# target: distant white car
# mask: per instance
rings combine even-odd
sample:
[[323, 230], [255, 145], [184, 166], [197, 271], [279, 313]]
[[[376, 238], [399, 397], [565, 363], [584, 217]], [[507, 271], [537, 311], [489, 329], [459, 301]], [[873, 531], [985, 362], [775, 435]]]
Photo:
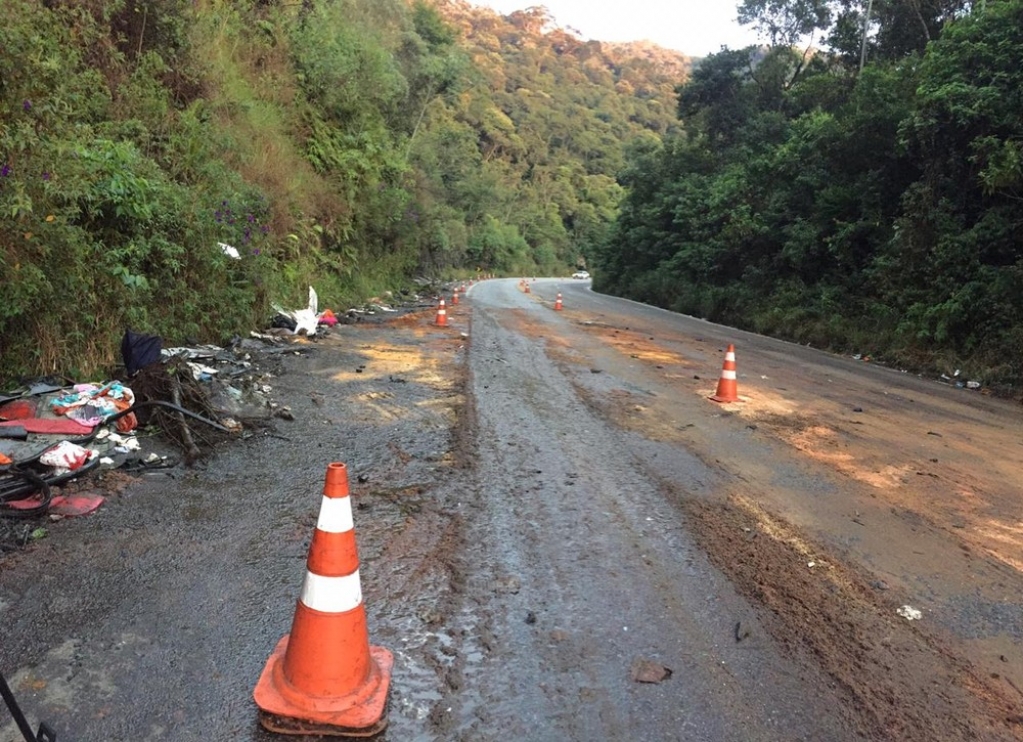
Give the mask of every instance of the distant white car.
[[590, 278], [590, 274], [586, 271], [576, 271], [572, 276], [573, 279], [581, 279], [585, 280]]

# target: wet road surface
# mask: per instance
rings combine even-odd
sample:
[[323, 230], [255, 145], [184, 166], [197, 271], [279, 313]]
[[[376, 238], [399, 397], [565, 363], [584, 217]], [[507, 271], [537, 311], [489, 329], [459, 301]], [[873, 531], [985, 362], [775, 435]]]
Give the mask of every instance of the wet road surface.
[[[965, 409], [926, 382], [592, 294], [586, 282], [537, 280], [528, 295], [515, 279], [478, 283], [439, 329], [428, 313], [383, 326], [345, 326], [287, 360], [273, 392], [297, 417], [269, 434], [225, 446], [199, 468], [151, 475], [113, 496], [95, 516], [52, 523], [50, 537], [0, 561], [0, 663], [31, 719], [46, 719], [66, 740], [271, 740], [257, 725], [251, 690], [275, 643], [290, 628], [327, 463], [343, 460], [349, 466], [370, 639], [396, 653], [386, 740], [597, 739], [678, 740], [1019, 739], [1021, 610], [1012, 541], [984, 551], [984, 532], [1017, 516], [998, 471], [1013, 469], [1018, 424], [1000, 402], [975, 395]], [[739, 342], [741, 406], [709, 403], [726, 342]], [[981, 431], [1002, 431], [985, 445], [1009, 453], [976, 475], [958, 444], [965, 436], [982, 448]], [[965, 431], [954, 439], [904, 434], [921, 407]], [[917, 503], [919, 482], [989, 496], [969, 512], [943, 497]], [[896, 615], [895, 608], [909, 600], [925, 608], [926, 631]], [[672, 671], [658, 683], [637, 683], [632, 675], [641, 661]], [[0, 715], [0, 742], [19, 738]], [[565, 310], [553, 312], [554, 293], [564, 293]]]
[[[801, 670], [764, 634], [752, 610], [708, 563], [684, 528], [679, 512], [646, 473], [645, 458], [666, 457], [680, 485], [695, 493], [708, 491], [716, 475], [694, 456], [623, 435], [581, 402], [571, 383], [545, 353], [542, 341], [517, 332], [514, 311], [530, 307], [510, 283], [474, 298], [470, 388], [476, 407], [473, 501], [476, 509], [467, 520], [467, 540], [475, 545], [463, 558], [467, 581], [458, 655], [480, 659], [461, 663], [462, 691], [451, 699], [451, 738], [496, 740], [513, 735], [525, 739], [801, 740], [851, 738], [835, 714], [826, 679]], [[629, 668], [644, 658], [672, 669], [672, 677], [656, 685], [633, 682]], [[746, 638], [735, 641], [737, 620]]]

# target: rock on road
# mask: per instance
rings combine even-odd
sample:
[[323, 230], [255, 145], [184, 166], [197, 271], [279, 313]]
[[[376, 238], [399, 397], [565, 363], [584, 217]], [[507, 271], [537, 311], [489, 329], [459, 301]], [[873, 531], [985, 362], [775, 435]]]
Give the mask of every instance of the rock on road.
[[[269, 435], [227, 445], [201, 466], [134, 482], [93, 516], [51, 524], [51, 537], [0, 559], [0, 665], [32, 720], [44, 719], [68, 740], [272, 740], [257, 724], [251, 690], [274, 644], [290, 626], [327, 463], [345, 460], [351, 472], [364, 597], [372, 640], [395, 653], [388, 727], [381, 740], [851, 740], [1023, 739], [1023, 553], [1019, 406], [881, 368], [594, 294], [585, 282], [557, 279], [476, 283], [439, 329], [428, 311], [384, 324], [342, 326], [283, 362], [273, 387], [297, 418]], [[740, 402], [722, 405], [710, 401], [728, 343], [736, 343]], [[0, 714], [0, 742], [20, 738]], [[921, 610], [920, 621], [898, 615], [902, 605]]]

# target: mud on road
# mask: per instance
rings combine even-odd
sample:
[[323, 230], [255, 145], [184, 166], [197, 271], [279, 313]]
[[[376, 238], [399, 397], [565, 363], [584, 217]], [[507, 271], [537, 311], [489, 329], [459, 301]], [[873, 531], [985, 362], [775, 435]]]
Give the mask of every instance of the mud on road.
[[[666, 478], [702, 548], [743, 594], [767, 610], [766, 625], [778, 642], [809, 648], [819, 666], [841, 687], [861, 735], [878, 739], [1023, 739], [1023, 614], [1018, 523], [1023, 515], [1016, 482], [1020, 458], [1020, 416], [1010, 403], [945, 388], [886, 369], [878, 369], [690, 319], [676, 322], [658, 314], [621, 316], [601, 300], [579, 296], [565, 318], [602, 347], [612, 348], [619, 359], [607, 356], [625, 382], [603, 394], [591, 394], [580, 376], [580, 393], [623, 429], [688, 450], [727, 475], [713, 498], [696, 498]], [[700, 407], [713, 391], [726, 343], [738, 340], [740, 402], [706, 413]], [[580, 339], [547, 343], [568, 367], [593, 354], [592, 346]], [[922, 608], [923, 621], [910, 623], [896, 613], [907, 602]]]
[[[431, 739], [429, 718], [446, 683], [440, 677], [450, 662], [442, 629], [445, 595], [452, 590], [451, 558], [461, 550], [458, 476], [467, 463], [459, 452], [459, 432], [465, 413], [465, 361], [467, 316], [454, 313], [447, 329], [432, 327], [433, 315], [425, 310], [384, 323], [341, 325], [313, 341], [293, 338], [294, 351], [267, 358], [273, 399], [291, 409], [294, 421], [279, 420], [247, 439], [227, 441], [193, 467], [156, 471], [131, 479], [116, 471], [77, 483], [78, 490], [105, 494], [107, 502], [91, 516], [44, 523], [48, 536], [0, 557], [0, 666], [33, 726], [46, 720], [61, 739], [102, 742], [121, 740], [277, 740], [258, 726], [252, 691], [273, 647], [290, 628], [305, 571], [305, 560], [317, 518], [327, 464], [339, 460], [349, 467], [364, 597], [373, 641], [396, 653], [387, 739]], [[6, 714], [0, 712], [0, 741], [17, 742], [22, 739]]]
[[[385, 740], [608, 739], [904, 740], [1021, 739], [1017, 641], [999, 645], [987, 637], [1018, 625], [1018, 617], [999, 618], [996, 593], [1016, 590], [1019, 575], [1005, 559], [964, 557], [962, 611], [944, 623], [938, 575], [948, 553], [940, 506], [928, 522], [903, 488], [879, 489], [848, 472], [884, 472], [884, 454], [827, 442], [820, 430], [857, 430], [822, 411], [771, 404], [705, 412], [705, 392], [720, 365], [718, 346], [580, 306], [582, 299], [566, 292], [566, 309], [552, 325], [543, 289], [525, 298], [510, 281], [448, 309], [448, 328], [437, 328], [432, 311], [413, 313], [383, 324], [345, 325], [283, 357], [273, 392], [296, 416], [249, 440], [229, 442], [195, 468], [96, 483], [110, 498], [95, 516], [50, 524], [50, 536], [0, 560], [0, 663], [24, 709], [72, 740], [277, 740], [257, 726], [251, 690], [275, 643], [290, 627], [328, 462], [348, 464], [370, 640], [396, 654]], [[863, 520], [883, 543], [912, 535], [924, 547], [894, 570], [879, 546], [873, 563], [855, 522], [829, 530], [841, 518]], [[927, 623], [910, 623], [893, 612], [922, 593], [934, 596]], [[661, 684], [637, 684], [629, 673], [639, 659], [674, 670]], [[782, 494], [809, 486], [819, 494], [805, 510]], [[740, 376], [744, 394], [788, 398]], [[853, 499], [838, 498], [847, 480], [866, 487]], [[0, 715], [0, 742], [19, 739]], [[978, 624], [976, 604], [989, 605], [996, 614]], [[963, 638], [969, 629], [984, 642], [985, 654]], [[739, 448], [749, 457], [739, 465], [728, 452]], [[845, 458], [821, 459], [840, 445]], [[903, 473], [916, 483], [935, 478]]]

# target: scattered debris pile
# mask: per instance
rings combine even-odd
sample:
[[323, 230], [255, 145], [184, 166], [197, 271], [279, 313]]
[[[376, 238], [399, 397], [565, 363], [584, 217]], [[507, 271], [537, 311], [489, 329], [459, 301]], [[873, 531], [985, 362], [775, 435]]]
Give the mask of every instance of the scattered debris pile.
[[[286, 416], [270, 396], [275, 355], [307, 351], [285, 339], [254, 333], [247, 339], [236, 338], [228, 347], [208, 346], [160, 349], [151, 337], [125, 333], [125, 370], [135, 367], [129, 385], [117, 379], [96, 384], [69, 384], [63, 379], [37, 379], [0, 396], [0, 550], [20, 546], [38, 530], [15, 527], [11, 521], [47, 516], [54, 519], [92, 512], [102, 504], [103, 497], [64, 494], [62, 489], [86, 476], [116, 469], [132, 473], [193, 463], [227, 440], [241, 438], [269, 427], [273, 417]], [[173, 443], [181, 456], [143, 451], [138, 431], [143, 431], [147, 441]]]
[[[38, 519], [57, 519], [94, 512], [105, 500], [97, 492], [112, 493], [117, 487], [88, 487], [85, 481], [106, 481], [118, 471], [117, 481], [128, 480], [145, 471], [195, 463], [226, 442], [269, 431], [275, 418], [292, 419], [290, 410], [271, 399], [271, 380], [283, 370], [282, 355], [308, 353], [318, 334], [334, 331], [334, 327], [433, 306], [411, 290], [372, 299], [339, 315], [328, 309], [319, 312], [316, 291], [310, 286], [308, 306], [290, 311], [275, 304], [269, 331], [235, 338], [225, 347], [210, 345], [164, 348], [162, 338], [126, 330], [121, 343], [123, 366], [120, 377], [98, 383], [78, 383], [62, 378], [35, 379], [0, 395], [0, 554], [46, 534]], [[423, 280], [419, 288], [428, 290], [431, 282]]]
[[277, 304], [272, 304], [275, 312], [270, 324], [273, 330], [286, 331], [290, 334], [314, 337], [321, 330], [341, 324], [352, 324], [375, 319], [388, 319], [390, 315], [435, 308], [438, 295], [451, 290], [450, 284], [437, 283], [426, 278], [415, 281], [421, 287], [419, 291], [403, 289], [396, 293], [388, 291], [381, 296], [372, 297], [360, 305], [351, 307], [341, 315], [328, 308], [318, 312], [318, 297], [313, 287], [309, 287], [308, 307], [301, 309], [286, 309]]
[[[196, 348], [175, 348], [163, 350], [161, 362], [143, 367], [132, 382], [138, 398], [140, 424], [157, 428], [183, 452], [185, 463], [192, 464], [224, 440], [243, 434], [247, 429], [263, 427], [272, 414], [273, 404], [267, 396], [271, 388], [265, 381], [264, 374], [253, 365], [250, 353], [239, 340], [231, 349], [208, 345]], [[264, 341], [258, 341], [259, 350], [264, 347]]]

